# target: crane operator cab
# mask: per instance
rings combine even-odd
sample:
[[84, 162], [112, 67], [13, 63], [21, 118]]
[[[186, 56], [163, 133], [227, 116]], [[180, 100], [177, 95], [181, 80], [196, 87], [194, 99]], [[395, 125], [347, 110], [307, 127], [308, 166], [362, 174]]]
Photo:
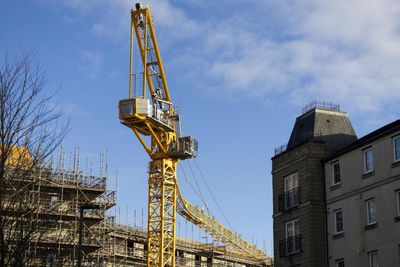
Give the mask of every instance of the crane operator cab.
[[180, 123], [179, 115], [175, 113], [170, 115], [170, 109], [162, 109], [162, 102], [166, 102], [163, 104], [172, 104], [166, 101], [163, 101], [157, 104], [151, 105], [149, 99], [143, 98], [131, 98], [127, 99], [119, 100], [119, 117], [122, 124], [130, 128], [134, 128], [144, 135], [151, 135], [150, 126], [154, 132], [177, 132], [177, 140], [169, 144], [168, 151], [168, 156], [175, 159], [180, 159], [182, 160], [197, 157], [198, 144], [197, 140], [191, 136], [181, 137], [179, 127]]
[[[129, 127], [133, 124], [139, 123], [140, 121], [144, 122], [143, 117], [145, 117], [153, 122], [157, 128], [161, 128], [165, 130], [170, 132], [174, 131], [174, 122], [170, 117], [169, 110], [164, 110], [160, 108], [155, 104], [151, 106], [149, 99], [143, 98], [130, 98], [128, 99], [124, 99], [119, 101], [119, 115], [121, 123]], [[138, 127], [140, 132], [146, 135], [149, 135], [146, 130], [141, 127]], [[146, 131], [144, 132], [140, 130]]]

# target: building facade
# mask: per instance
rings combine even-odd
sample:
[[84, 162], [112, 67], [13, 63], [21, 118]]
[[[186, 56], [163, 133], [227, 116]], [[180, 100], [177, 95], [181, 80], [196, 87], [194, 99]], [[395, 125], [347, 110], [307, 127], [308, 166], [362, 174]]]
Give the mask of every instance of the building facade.
[[326, 198], [328, 230], [329, 266], [339, 267], [346, 266], [367, 266], [371, 267], [384, 266], [400, 266], [400, 121], [395, 121], [367, 135], [336, 155], [325, 160], [324, 166], [325, 170]]
[[352, 126], [346, 113], [340, 111], [336, 105], [320, 105], [316, 103], [303, 110], [303, 114], [297, 118], [287, 146], [276, 153], [272, 160], [273, 194], [274, 212], [273, 216], [274, 234], [274, 260], [276, 266], [313, 266], [317, 267], [326, 266], [327, 251], [326, 232], [325, 190], [324, 173], [321, 162], [326, 156], [330, 155], [352, 143], [357, 139]]
[[400, 121], [393, 122], [361, 138], [357, 139], [350, 121], [346, 113], [339, 110], [338, 106], [315, 103], [303, 110], [303, 114], [297, 118], [287, 146], [276, 150], [272, 161], [274, 221], [274, 256], [275, 266], [328, 266], [333, 267], [356, 266], [400, 266]]
[[324, 226], [325, 222], [324, 209], [323, 180], [322, 182], [323, 173], [320, 167], [320, 162], [324, 155], [324, 147], [322, 142], [309, 142], [293, 150], [278, 157], [273, 160], [273, 171], [274, 181], [273, 189], [277, 194], [274, 193], [274, 258], [275, 266], [299, 266], [299, 264], [306, 264], [303, 266], [322, 266], [325, 260], [324, 257], [326, 251], [325, 236], [325, 230]]

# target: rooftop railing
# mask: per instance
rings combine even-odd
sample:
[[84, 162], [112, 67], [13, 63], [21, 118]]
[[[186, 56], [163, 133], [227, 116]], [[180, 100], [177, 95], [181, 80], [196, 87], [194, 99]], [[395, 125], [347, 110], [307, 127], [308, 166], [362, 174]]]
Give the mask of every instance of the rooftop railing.
[[335, 103], [322, 101], [313, 101], [302, 108], [302, 114], [304, 114], [311, 110], [318, 108], [318, 109], [322, 109], [332, 111], [340, 111], [340, 105]]
[[281, 154], [287, 150], [287, 144], [283, 144], [285, 145], [282, 145], [274, 149], [274, 152], [275, 156], [276, 156], [280, 154]]

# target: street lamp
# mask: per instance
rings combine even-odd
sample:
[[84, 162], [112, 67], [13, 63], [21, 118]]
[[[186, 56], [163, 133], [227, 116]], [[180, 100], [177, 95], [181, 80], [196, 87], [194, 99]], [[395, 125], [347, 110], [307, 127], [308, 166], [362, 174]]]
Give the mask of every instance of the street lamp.
[[96, 204], [90, 203], [84, 203], [80, 205], [80, 211], [79, 228], [79, 232], [78, 251], [78, 259], [77, 266], [80, 267], [81, 267], [82, 255], [82, 242], [83, 224], [83, 218], [84, 210], [92, 209], [96, 209], [99, 210], [100, 208], [100, 206]]

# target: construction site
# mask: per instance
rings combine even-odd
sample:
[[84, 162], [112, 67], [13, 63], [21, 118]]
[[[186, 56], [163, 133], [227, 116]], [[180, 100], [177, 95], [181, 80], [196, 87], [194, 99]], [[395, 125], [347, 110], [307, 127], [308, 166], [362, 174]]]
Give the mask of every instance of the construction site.
[[137, 3], [126, 0], [101, 1], [59, 0], [0, 1], [0, 72], [0, 267], [346, 267], [400, 267], [400, 137], [399, 81], [400, 1], [249, 1], [147, 0]]
[[[4, 224], [3, 231], [9, 231], [9, 248], [18, 248], [19, 244], [11, 242], [12, 234], [20, 227], [30, 241], [24, 252], [28, 259], [24, 265], [35, 266], [202, 266], [273, 266], [273, 260], [254, 244], [223, 225], [206, 209], [190, 203], [181, 193], [177, 177], [177, 168], [179, 161], [196, 158], [198, 144], [194, 136], [182, 136], [180, 114], [176, 109], [169, 91], [155, 34], [153, 19], [149, 8], [139, 3], [131, 10], [130, 49], [130, 68], [128, 98], [119, 101], [119, 117], [121, 124], [129, 128], [143, 147], [143, 151], [135, 152], [148, 156], [151, 161], [149, 167], [147, 226], [142, 228], [116, 223], [116, 214], [110, 211], [118, 204], [116, 200], [116, 191], [109, 190], [107, 153], [100, 154], [99, 174], [95, 175], [91, 163], [82, 164], [79, 149], [70, 154], [68, 163], [63, 148], [49, 160], [37, 165], [29, 148], [22, 146], [10, 146], [11, 159], [6, 160], [6, 175], [3, 184], [5, 188], [2, 209], [11, 223]], [[212, 238], [210, 242], [203, 242], [177, 237], [177, 214]], [[136, 72], [133, 63], [140, 61], [142, 67]], [[18, 218], [18, 213], [23, 213], [23, 220]]]
[[[115, 223], [115, 216], [111, 216], [109, 210], [116, 205], [116, 192], [107, 190], [107, 164], [103, 154], [100, 165], [100, 175], [96, 176], [92, 174], [93, 170], [81, 170], [79, 166], [79, 156], [75, 154], [73, 158], [75, 165], [71, 168], [65, 167], [65, 153], [61, 150], [58, 164], [41, 169], [33, 179], [20, 179], [18, 182], [29, 186], [30, 190], [23, 193], [27, 195], [34, 196], [29, 203], [35, 211], [36, 222], [39, 226], [34, 232], [27, 252], [30, 256], [29, 266], [77, 266], [77, 257], [81, 257], [81, 266], [147, 266], [147, 230], [140, 228]], [[218, 245], [214, 243], [202, 243], [187, 239], [177, 238], [176, 243], [176, 266], [265, 266], [261, 262], [230, 250], [225, 246]], [[13, 189], [8, 190], [9, 197], [13, 196]], [[87, 202], [91, 205], [84, 207]], [[81, 216], [82, 207], [84, 209]]]

